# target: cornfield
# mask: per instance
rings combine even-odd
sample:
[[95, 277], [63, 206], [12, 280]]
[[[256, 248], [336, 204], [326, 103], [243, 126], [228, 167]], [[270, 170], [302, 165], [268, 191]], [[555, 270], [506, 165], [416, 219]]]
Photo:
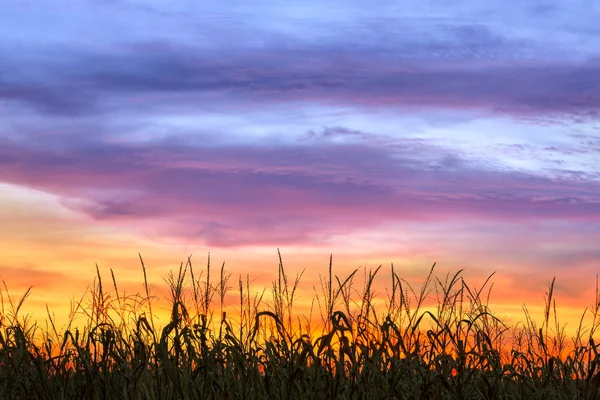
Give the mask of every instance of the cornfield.
[[[439, 279], [433, 266], [417, 291], [391, 267], [386, 294], [381, 302], [373, 287], [374, 278], [383, 274], [381, 267], [364, 273], [364, 280], [358, 285], [359, 268], [343, 279], [334, 274], [330, 258], [328, 273], [320, 278], [320, 287], [315, 288], [310, 315], [294, 312], [294, 300], [303, 274], [289, 278], [279, 254], [278, 273], [272, 287], [252, 293], [249, 278], [240, 276], [235, 286], [223, 263], [215, 274], [209, 261], [199, 274], [190, 259], [168, 275], [170, 319], [164, 326], [157, 326], [153, 309], [157, 300], [149, 288], [142, 256], [143, 292], [131, 296], [120, 292], [112, 269], [110, 285], [104, 284], [98, 267], [93, 287], [72, 305], [69, 324], [59, 330], [49, 309], [45, 327], [19, 315], [29, 290], [16, 302], [3, 291], [0, 315], [0, 399], [395, 399], [600, 399], [599, 353], [595, 338], [599, 322], [600, 295], [596, 289], [595, 307], [584, 310], [575, 336], [569, 339], [556, 318], [556, 303], [553, 297], [554, 280], [545, 296], [544, 320], [538, 325], [525, 309], [523, 323], [509, 327], [488, 308], [491, 275], [477, 291], [466, 283], [461, 272]], [[238, 303], [233, 306], [226, 304], [226, 295], [234, 293]], [[426, 304], [434, 298], [433, 308]]]

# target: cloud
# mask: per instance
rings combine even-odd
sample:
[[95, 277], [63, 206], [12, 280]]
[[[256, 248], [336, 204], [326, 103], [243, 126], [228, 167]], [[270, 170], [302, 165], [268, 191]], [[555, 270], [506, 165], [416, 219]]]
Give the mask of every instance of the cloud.
[[[110, 50], [39, 51], [36, 57], [7, 61], [0, 64], [0, 99], [29, 106], [38, 112], [61, 115], [99, 115], [123, 111], [139, 113], [160, 109], [188, 110], [206, 104], [229, 111], [266, 107], [284, 103], [310, 103], [404, 111], [422, 108], [461, 110], [480, 110], [493, 114], [528, 117], [545, 117], [588, 120], [597, 118], [600, 103], [600, 64], [597, 59], [576, 60], [515, 58], [507, 54], [495, 54], [506, 44], [482, 25], [453, 25], [448, 27], [452, 40], [439, 42], [433, 35], [427, 43], [413, 38], [394, 37], [395, 46], [389, 48], [385, 41], [355, 46], [349, 41], [330, 41], [320, 45], [294, 40], [270, 41], [259, 47], [224, 47], [219, 50], [197, 47], [177, 42], [121, 44]], [[496, 55], [481, 56], [482, 46]], [[465, 54], [456, 57], [450, 54], [459, 50]]]
[[42, 269], [29, 265], [20, 267], [0, 265], [0, 278], [6, 285], [9, 290], [23, 291], [31, 287], [44, 290], [49, 289], [56, 289], [61, 286], [67, 280], [72, 280], [72, 278], [66, 274]]
[[79, 143], [73, 138], [60, 146], [46, 147], [41, 139], [30, 144], [7, 141], [0, 149], [0, 181], [47, 191], [59, 195], [63, 205], [97, 219], [149, 229], [159, 235], [199, 239], [216, 246], [230, 246], [246, 244], [318, 243], [326, 241], [331, 235], [401, 221], [507, 220], [522, 221], [541, 219], [596, 220], [600, 214], [599, 182], [582, 180], [573, 182], [506, 170], [490, 170], [437, 146], [414, 140], [396, 140], [392, 143], [337, 143], [314, 140], [308, 145], [269, 146], [265, 145], [244, 146], [236, 145], [205, 147], [167, 140], [143, 143], [109, 142], [97, 136], [95, 143], [88, 138]]

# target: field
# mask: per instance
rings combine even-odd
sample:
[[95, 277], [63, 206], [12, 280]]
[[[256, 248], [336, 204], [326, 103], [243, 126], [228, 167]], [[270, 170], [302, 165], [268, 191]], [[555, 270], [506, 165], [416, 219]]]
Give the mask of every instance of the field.
[[[389, 271], [378, 270], [354, 272], [342, 278], [335, 275], [331, 264], [315, 293], [311, 315], [294, 313], [294, 300], [302, 276], [288, 277], [281, 259], [276, 281], [262, 292], [251, 291], [249, 277], [239, 277], [235, 283], [223, 266], [211, 269], [210, 262], [198, 272], [189, 260], [165, 278], [170, 288], [170, 322], [157, 326], [152, 306], [158, 301], [149, 288], [142, 256], [143, 292], [130, 295], [121, 292], [111, 269], [111, 280], [102, 280], [99, 268], [93, 288], [72, 305], [69, 324], [59, 329], [50, 310], [46, 321], [32, 321], [19, 313], [30, 291], [15, 299], [3, 287], [0, 320], [0, 399], [460, 399], [600, 399], [600, 381], [597, 339], [600, 299], [597, 289], [593, 308], [582, 310], [581, 321], [574, 337], [569, 337], [556, 317], [556, 303], [553, 297], [554, 281], [545, 295], [545, 312], [542, 322], [533, 321], [525, 307], [523, 322], [509, 327], [490, 310], [488, 297], [493, 275], [477, 290], [469, 286], [459, 273], [438, 278], [434, 266], [416, 290], [391, 267]], [[373, 291], [374, 278], [388, 275], [386, 295]], [[225, 304], [232, 292], [238, 300], [236, 305]]]

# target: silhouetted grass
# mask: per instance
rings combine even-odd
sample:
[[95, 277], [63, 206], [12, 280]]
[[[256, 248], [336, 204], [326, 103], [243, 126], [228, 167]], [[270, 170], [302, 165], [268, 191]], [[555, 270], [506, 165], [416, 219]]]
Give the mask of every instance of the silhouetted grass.
[[[544, 319], [538, 326], [525, 308], [524, 323], [509, 328], [489, 310], [488, 301], [491, 274], [480, 289], [475, 290], [462, 279], [461, 272], [439, 279], [432, 268], [417, 291], [391, 267], [387, 294], [383, 299], [374, 292], [374, 279], [382, 270], [365, 271], [363, 286], [357, 287], [357, 269], [343, 279], [333, 274], [331, 259], [327, 275], [322, 276], [309, 316], [294, 314], [294, 301], [301, 274], [290, 280], [279, 257], [278, 273], [270, 291], [251, 293], [250, 276], [238, 278], [239, 305], [225, 305], [231, 279], [223, 264], [214, 277], [209, 260], [201, 273], [195, 271], [190, 260], [165, 278], [170, 288], [170, 320], [160, 328], [156, 324], [152, 307], [156, 299], [150, 290], [142, 257], [143, 293], [128, 296], [120, 292], [112, 269], [110, 285], [105, 285], [98, 268], [93, 288], [72, 305], [67, 326], [59, 331], [49, 310], [45, 326], [18, 315], [29, 290], [17, 301], [3, 292], [0, 319], [0, 399], [398, 399], [599, 399], [600, 385], [598, 346], [594, 340], [599, 322], [600, 296], [597, 289], [594, 309], [585, 310], [574, 338], [567, 338], [564, 327], [557, 322], [553, 281], [546, 295]], [[583, 321], [586, 314], [592, 323], [585, 329]], [[427, 306], [433, 296], [436, 305]]]

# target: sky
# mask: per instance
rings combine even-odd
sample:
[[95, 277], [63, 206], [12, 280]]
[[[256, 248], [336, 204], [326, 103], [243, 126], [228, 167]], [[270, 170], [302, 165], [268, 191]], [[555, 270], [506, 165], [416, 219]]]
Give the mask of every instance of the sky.
[[600, 91], [600, 5], [592, 1], [531, 1], [501, 5], [487, 1], [412, 1], [406, 2], [362, 1], [242, 2], [65, 0], [59, 8], [54, 1], [3, 0], [0, 22], [0, 277], [15, 297], [33, 285], [28, 304], [35, 311], [51, 304], [57, 312], [93, 282], [96, 262], [105, 275], [111, 268], [127, 290], [140, 291], [140, 252], [157, 287], [164, 284], [163, 277], [191, 254], [201, 266], [209, 253], [216, 264], [224, 262], [233, 275], [252, 273], [256, 284], [269, 286], [277, 271], [277, 247], [293, 274], [305, 269], [306, 300], [333, 253], [335, 270], [341, 277], [357, 267], [396, 266], [402, 276], [424, 278], [434, 261], [442, 272], [463, 269], [477, 287], [495, 270], [493, 300], [502, 309], [543, 304], [543, 293], [556, 275], [556, 294], [565, 308], [593, 305], [596, 274], [600, 266]]

